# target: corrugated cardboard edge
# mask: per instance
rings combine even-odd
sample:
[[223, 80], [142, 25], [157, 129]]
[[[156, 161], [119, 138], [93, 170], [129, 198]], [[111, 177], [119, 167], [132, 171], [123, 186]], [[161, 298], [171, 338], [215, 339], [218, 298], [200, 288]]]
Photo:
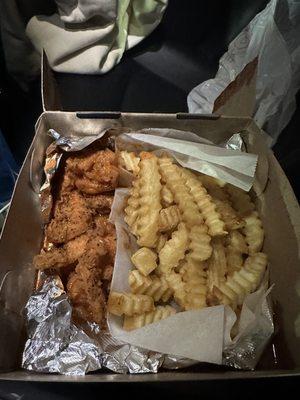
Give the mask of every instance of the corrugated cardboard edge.
[[41, 88], [42, 106], [44, 111], [62, 110], [62, 106], [60, 100], [57, 84], [50, 66], [48, 60], [48, 59], [46, 54], [44, 50], [42, 54], [41, 77]]
[[256, 78], [258, 58], [255, 58], [252, 62], [248, 63], [240, 73], [224, 90], [216, 99], [214, 103], [213, 113], [219, 112], [218, 114], [234, 116], [252, 116], [254, 111], [255, 104], [256, 82]]

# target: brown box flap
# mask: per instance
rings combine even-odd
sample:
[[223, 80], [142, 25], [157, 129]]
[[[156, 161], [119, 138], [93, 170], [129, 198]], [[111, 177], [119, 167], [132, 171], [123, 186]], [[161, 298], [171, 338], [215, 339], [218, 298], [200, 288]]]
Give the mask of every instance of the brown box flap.
[[237, 76], [217, 98], [214, 104], [213, 113], [217, 113], [222, 115], [235, 116], [252, 116], [254, 111], [255, 105], [256, 81], [258, 59], [256, 57], [252, 62], [248, 63], [242, 71]]
[[42, 105], [44, 111], [58, 111], [62, 110], [60, 99], [59, 92], [55, 78], [52, 70], [49, 64], [47, 56], [44, 50], [42, 54], [41, 69], [41, 87]]
[[[215, 101], [213, 112], [215, 114], [234, 116], [252, 116], [254, 111], [255, 103], [256, 76], [257, 66], [257, 57], [253, 61], [247, 64], [240, 74], [228, 86], [219, 96]], [[44, 111], [62, 111], [62, 108], [58, 86], [53, 72], [49, 64], [45, 51], [43, 50], [41, 71], [42, 103]]]

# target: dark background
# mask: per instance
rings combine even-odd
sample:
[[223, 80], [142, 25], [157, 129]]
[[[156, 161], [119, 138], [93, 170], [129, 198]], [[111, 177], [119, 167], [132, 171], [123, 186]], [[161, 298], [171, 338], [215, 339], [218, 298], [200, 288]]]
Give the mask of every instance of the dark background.
[[[217, 70], [219, 59], [227, 49], [229, 43], [269, 1], [263, 0], [212, 0], [208, 1], [192, 0], [187, 1], [177, 0], [170, 0], [162, 22], [154, 32], [141, 43], [126, 53], [120, 63], [111, 71], [104, 75], [95, 75], [55, 74], [61, 95], [63, 109], [67, 111], [82, 110], [153, 112], [179, 112], [187, 111], [187, 95], [193, 87], [205, 80], [214, 77]], [[18, 163], [21, 163], [31, 142], [34, 130], [34, 124], [42, 110], [39, 80], [32, 82], [27, 93], [23, 92], [7, 74], [0, 45], [0, 125]], [[283, 132], [274, 149], [275, 154], [286, 173], [299, 200], [300, 197], [300, 182], [297, 182], [297, 171], [300, 166], [300, 137], [297, 133], [299, 118], [298, 108], [294, 116]], [[24, 1], [18, 0], [21, 12], [26, 22], [35, 14], [51, 14], [56, 10], [52, 0], [43, 1], [31, 0], [24, 8]]]
[[[207, 1], [191, 0], [187, 1], [171, 0], [161, 23], [155, 31], [140, 44], [126, 53], [118, 66], [107, 74], [95, 76], [68, 74], [55, 74], [61, 95], [63, 109], [68, 111], [81, 110], [105, 110], [147, 112], [180, 112], [187, 111], [186, 96], [192, 88], [201, 82], [214, 76], [218, 68], [218, 60], [227, 49], [229, 43], [268, 2], [264, 0], [213, 0]], [[96, 384], [56, 384], [0, 382], [0, 400], [5, 398], [4, 393], [24, 394], [23, 399], [55, 399], [87, 398], [125, 394], [142, 399], [171, 396], [177, 398], [194, 398], [202, 396], [213, 398], [253, 398], [264, 388], [280, 395], [285, 393], [287, 389], [296, 389], [298, 378], [268, 379], [264, 379], [247, 381], [206, 382], [180, 384], [126, 385], [107, 384], [101, 386]], [[0, 126], [17, 162], [22, 163], [33, 136], [35, 122], [42, 110], [39, 78], [30, 84], [28, 92], [24, 93], [7, 73], [0, 45]], [[300, 154], [300, 141], [298, 132], [300, 119], [298, 109], [273, 149], [288, 177], [299, 200], [300, 197], [300, 183], [298, 177]], [[32, 3], [32, 9], [20, 7], [25, 20], [38, 13], [52, 13], [54, 9], [53, 5], [35, 0]]]

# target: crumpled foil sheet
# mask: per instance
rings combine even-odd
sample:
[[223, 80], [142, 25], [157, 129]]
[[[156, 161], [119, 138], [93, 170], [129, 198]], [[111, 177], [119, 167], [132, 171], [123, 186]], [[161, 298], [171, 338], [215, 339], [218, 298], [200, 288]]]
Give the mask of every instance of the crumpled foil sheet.
[[41, 188], [39, 193], [42, 217], [44, 222], [45, 223], [49, 222], [52, 205], [51, 182], [57, 170], [62, 156], [62, 152], [58, 149], [56, 145], [52, 144], [48, 148], [46, 152], [46, 158], [44, 168], [45, 179], [44, 183]]
[[224, 143], [224, 147], [227, 149], [233, 150], [246, 151], [244, 143], [240, 133], [235, 133]]
[[[126, 344], [115, 339], [108, 332], [102, 332], [99, 326], [94, 323], [83, 327], [76, 326], [72, 321], [72, 308], [58, 276], [44, 276], [44, 282], [41, 288], [30, 297], [25, 308], [28, 335], [23, 354], [22, 364], [23, 368], [40, 372], [57, 373], [68, 375], [83, 375], [92, 371], [98, 370], [104, 367], [117, 373], [156, 373], [161, 366], [166, 366], [170, 368], [177, 368], [180, 358], [173, 356], [168, 356]], [[191, 365], [194, 361], [183, 360], [182, 366]]]
[[[22, 368], [38, 372], [57, 373], [68, 375], [83, 375], [90, 372], [105, 368], [117, 373], [157, 373], [160, 367], [168, 369], [177, 369], [195, 365], [198, 361], [172, 355], [167, 355], [151, 351], [122, 342], [112, 337], [109, 333], [102, 331], [96, 323], [89, 323], [84, 326], [76, 326], [72, 320], [72, 308], [59, 277], [51, 276], [41, 273], [39, 277], [39, 288], [29, 299], [25, 308], [27, 323], [28, 336], [23, 353]], [[63, 137], [51, 128], [48, 133], [55, 141], [49, 147], [46, 154], [45, 170], [46, 180], [40, 191], [43, 215], [45, 222], [49, 216], [52, 206], [51, 189], [51, 181], [58, 168], [62, 153], [61, 149], [65, 151], [77, 151], [86, 147], [96, 140], [102, 137], [107, 131], [102, 132], [95, 136], [87, 136], [76, 139], [76, 137]], [[272, 334], [266, 335], [267, 330], [254, 330], [252, 325], [249, 329], [249, 335], [244, 336], [241, 340], [225, 348], [223, 364], [232, 367], [240, 369], [253, 369]], [[230, 149], [244, 150], [243, 141], [240, 134], [236, 132], [223, 146]], [[272, 315], [270, 314], [270, 320], [265, 323], [272, 323]]]
[[[265, 348], [271, 337], [270, 332], [274, 332], [273, 311], [271, 302], [268, 296], [266, 297], [261, 307], [259, 317], [251, 324], [247, 328], [245, 333], [230, 345], [226, 346], [223, 352], [223, 363], [224, 365], [238, 369], [249, 370], [254, 370]], [[267, 286], [268, 282], [268, 273], [265, 278], [264, 285]], [[272, 287], [267, 290], [267, 294], [271, 293]]]

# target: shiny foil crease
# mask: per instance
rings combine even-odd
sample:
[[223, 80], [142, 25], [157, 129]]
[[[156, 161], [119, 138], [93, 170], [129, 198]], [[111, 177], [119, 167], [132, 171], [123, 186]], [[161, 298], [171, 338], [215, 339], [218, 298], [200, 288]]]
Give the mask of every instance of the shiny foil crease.
[[[112, 337], [109, 333], [101, 331], [100, 327], [94, 323], [78, 326], [72, 321], [72, 308], [59, 276], [51, 276], [41, 273], [39, 277], [39, 289], [35, 291], [29, 299], [25, 308], [28, 335], [23, 354], [22, 364], [23, 368], [37, 372], [58, 373], [68, 375], [81, 375], [104, 368], [108, 369], [116, 373], [156, 373], [160, 367], [171, 369], [178, 369], [197, 364], [197, 361], [171, 355], [167, 355], [151, 351], [124, 343]], [[51, 128], [48, 133], [54, 140], [47, 150], [44, 170], [46, 179], [40, 190], [41, 207], [45, 223], [49, 221], [52, 207], [51, 182], [58, 168], [63, 151], [80, 151], [104, 135], [107, 131], [100, 132], [97, 136], [73, 137], [63, 137]], [[223, 364], [232, 367], [240, 369], [253, 369], [272, 334], [270, 324], [273, 326], [272, 315], [269, 314], [269, 321], [264, 321], [256, 327], [250, 327], [248, 335], [243, 335], [242, 339], [224, 349]], [[245, 150], [241, 135], [237, 132], [222, 146], [236, 150]], [[266, 314], [262, 312], [262, 318], [266, 318]]]
[[43, 185], [41, 186], [39, 194], [41, 210], [43, 221], [45, 223], [49, 222], [52, 208], [53, 202], [51, 191], [51, 182], [59, 166], [60, 161], [62, 156], [62, 153], [58, 147], [52, 143], [46, 150], [46, 158], [44, 167], [45, 181]]
[[[224, 365], [238, 369], [249, 370], [254, 370], [262, 354], [274, 331], [274, 327], [272, 305], [270, 300], [267, 296], [262, 305], [260, 312], [256, 312], [259, 316], [253, 323], [249, 325], [241, 337], [231, 345], [224, 348], [223, 355], [223, 363]], [[267, 286], [267, 280], [263, 283]], [[272, 288], [271, 288], [266, 292], [269, 293]]]
[[150, 351], [121, 342], [113, 338], [109, 333], [101, 331], [100, 327], [94, 323], [83, 327], [75, 325], [72, 321], [72, 308], [58, 276], [47, 276], [43, 274], [44, 282], [41, 288], [30, 297], [25, 308], [28, 336], [23, 353], [22, 366], [26, 369], [40, 372], [57, 373], [68, 375], [83, 375], [92, 371], [98, 370], [104, 367], [117, 373], [156, 373], [164, 363], [172, 368], [179, 367], [177, 358]]

